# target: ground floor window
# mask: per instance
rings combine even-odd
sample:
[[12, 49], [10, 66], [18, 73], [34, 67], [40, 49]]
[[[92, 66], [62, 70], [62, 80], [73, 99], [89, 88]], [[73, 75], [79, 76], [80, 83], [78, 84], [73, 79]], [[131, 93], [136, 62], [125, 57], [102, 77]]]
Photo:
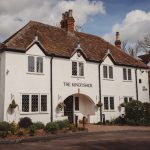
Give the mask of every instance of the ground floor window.
[[106, 97], [108, 96], [104, 97], [104, 110], [114, 110], [114, 97]]
[[45, 94], [22, 94], [22, 112], [47, 112], [47, 95]]
[[132, 101], [132, 97], [124, 97], [124, 103], [128, 103], [128, 102]]

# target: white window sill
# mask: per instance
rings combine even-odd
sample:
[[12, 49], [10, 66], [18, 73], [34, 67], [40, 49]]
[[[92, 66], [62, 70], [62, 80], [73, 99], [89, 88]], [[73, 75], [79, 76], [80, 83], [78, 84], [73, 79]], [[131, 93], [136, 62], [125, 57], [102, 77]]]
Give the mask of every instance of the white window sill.
[[37, 75], [44, 75], [44, 73], [32, 72], [28, 72], [25, 74]]
[[110, 78], [109, 78], [103, 78], [103, 80], [114, 81], [113, 77], [112, 79]]
[[73, 76], [72, 74], [71, 78], [83, 78], [84, 80], [85, 76]]
[[123, 82], [133, 82], [133, 80], [123, 80]]
[[103, 110], [103, 112], [115, 112], [115, 110]]
[[21, 112], [20, 115], [32, 115], [45, 114], [49, 114], [49, 112]]

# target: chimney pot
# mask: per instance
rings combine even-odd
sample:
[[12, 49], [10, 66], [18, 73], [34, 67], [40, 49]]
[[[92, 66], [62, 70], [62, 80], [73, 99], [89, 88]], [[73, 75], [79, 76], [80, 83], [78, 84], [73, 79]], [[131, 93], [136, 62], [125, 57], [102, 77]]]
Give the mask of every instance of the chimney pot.
[[118, 32], [116, 32], [116, 36], [115, 45], [116, 47], [121, 48], [120, 33]]
[[65, 12], [65, 13], [62, 14], [62, 19], [60, 23], [61, 24], [61, 28], [65, 29], [66, 31], [73, 32], [74, 30], [74, 23], [75, 21], [72, 15], [72, 11], [70, 8], [70, 10]]

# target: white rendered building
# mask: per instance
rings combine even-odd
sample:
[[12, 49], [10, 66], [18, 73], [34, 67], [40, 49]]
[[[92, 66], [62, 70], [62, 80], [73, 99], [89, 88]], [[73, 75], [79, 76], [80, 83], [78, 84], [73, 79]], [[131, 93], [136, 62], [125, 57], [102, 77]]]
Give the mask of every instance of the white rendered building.
[[[39, 121], [46, 123], [51, 121], [62, 120], [68, 118], [70, 122], [74, 122], [76, 115], [80, 121], [84, 116], [87, 117], [89, 123], [100, 122], [105, 115], [105, 120], [110, 120], [123, 114], [125, 110], [120, 110], [118, 106], [125, 101], [126, 102], [133, 99], [142, 101], [143, 102], [149, 102], [148, 68], [145, 64], [129, 56], [120, 49], [120, 44], [119, 35], [117, 32], [115, 46], [112, 45], [101, 38], [93, 35], [74, 31], [74, 21], [71, 10], [70, 10], [64, 14], [61, 23], [61, 28], [55, 27], [37, 22], [31, 21], [25, 26], [1, 44], [0, 52], [0, 121], [4, 120], [9, 122], [13, 121], [17, 121], [21, 118], [26, 116], [31, 118], [34, 122]], [[18, 105], [11, 114], [8, 110], [9, 106], [12, 102], [13, 99]], [[58, 105], [65, 103], [65, 106], [62, 110], [58, 109]], [[96, 106], [100, 101], [103, 105], [100, 108]]]

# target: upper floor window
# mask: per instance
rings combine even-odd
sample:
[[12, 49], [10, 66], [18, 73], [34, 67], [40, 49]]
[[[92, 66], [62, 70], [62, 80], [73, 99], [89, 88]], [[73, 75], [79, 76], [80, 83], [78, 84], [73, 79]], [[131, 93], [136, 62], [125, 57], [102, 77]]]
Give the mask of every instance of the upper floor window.
[[41, 57], [32, 56], [28, 56], [28, 72], [34, 72], [39, 73], [43, 73], [43, 58]]
[[132, 80], [132, 74], [131, 69], [123, 68], [123, 80]]
[[72, 62], [72, 75], [75, 76], [84, 76], [84, 63], [82, 62]]
[[103, 77], [107, 79], [113, 79], [113, 67], [111, 66], [103, 66]]

